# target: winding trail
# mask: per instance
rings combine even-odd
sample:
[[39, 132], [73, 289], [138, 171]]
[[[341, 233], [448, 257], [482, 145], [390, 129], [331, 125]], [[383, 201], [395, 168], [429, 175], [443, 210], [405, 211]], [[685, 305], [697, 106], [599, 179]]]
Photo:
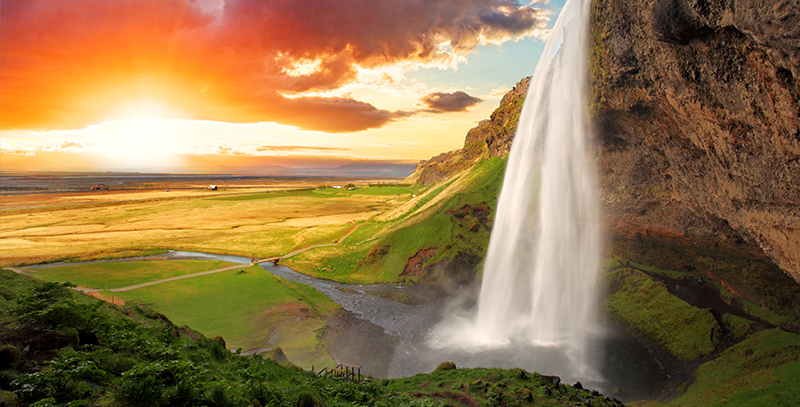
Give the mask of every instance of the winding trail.
[[[134, 285], [106, 290], [102, 289], [85, 287], [75, 287], [76, 290], [86, 293], [92, 293], [100, 291], [119, 292], [124, 292], [136, 289], [168, 282], [201, 276], [232, 270], [239, 268], [251, 266], [266, 262], [277, 262], [283, 259], [289, 258], [304, 252], [315, 248], [335, 246], [340, 245], [342, 241], [352, 234], [362, 224], [357, 224], [352, 227], [341, 237], [333, 243], [327, 243], [307, 246], [293, 251], [284, 255], [264, 259], [256, 260], [248, 264], [240, 264], [207, 271], [152, 281]], [[21, 268], [5, 267], [7, 269], [19, 274], [28, 274], [27, 269]]]

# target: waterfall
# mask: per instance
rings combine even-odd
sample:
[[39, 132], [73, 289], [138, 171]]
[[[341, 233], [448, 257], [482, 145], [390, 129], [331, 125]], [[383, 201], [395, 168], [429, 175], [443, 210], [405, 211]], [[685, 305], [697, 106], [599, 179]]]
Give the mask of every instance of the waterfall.
[[461, 366], [502, 367], [518, 367], [574, 378], [603, 381], [597, 364], [600, 324], [596, 314], [596, 279], [599, 268], [600, 240], [598, 198], [587, 120], [587, 47], [590, 0], [567, 0], [554, 26], [532, 78], [508, 161], [486, 260], [476, 309], [456, 304], [429, 334], [426, 345], [405, 350], [398, 358], [406, 358], [426, 346], [433, 351], [425, 357], [454, 361]]
[[595, 283], [598, 270], [600, 241], [597, 186], [588, 138], [586, 85], [587, 81], [587, 47], [590, 0], [568, 0], [557, 20], [532, 78], [510, 154], [484, 269], [474, 328], [475, 339], [485, 343], [502, 343], [512, 340], [525, 339], [537, 344], [566, 346], [578, 360], [585, 356], [587, 336], [595, 325]]

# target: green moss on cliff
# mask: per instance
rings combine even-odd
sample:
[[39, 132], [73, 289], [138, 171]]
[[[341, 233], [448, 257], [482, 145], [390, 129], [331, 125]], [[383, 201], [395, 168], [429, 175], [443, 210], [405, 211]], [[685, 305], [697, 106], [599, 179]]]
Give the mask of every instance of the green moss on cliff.
[[670, 294], [664, 284], [653, 280], [643, 273], [629, 269], [620, 269], [607, 273], [606, 278], [613, 291], [606, 301], [605, 305], [610, 318], [631, 327], [657, 344], [665, 351], [681, 360], [694, 360], [714, 352], [718, 343], [717, 336], [721, 328], [709, 310], [693, 307]]
[[800, 405], [800, 392], [796, 391], [800, 383], [800, 348], [797, 334], [785, 332], [778, 329], [773, 329], [757, 333], [740, 343], [728, 349], [715, 359], [702, 365], [696, 373], [694, 382], [684, 394], [664, 404], [670, 406], [781, 406]]
[[605, 25], [608, 21], [603, 17], [607, 14], [606, 10], [610, 3], [608, 0], [596, 0], [592, 2], [592, 8], [590, 24], [590, 77], [591, 81], [590, 110], [591, 114], [596, 114], [605, 103], [609, 89], [608, 83], [609, 71], [609, 65], [606, 46], [606, 39], [609, 35]]
[[705, 238], [676, 238], [664, 236], [646, 236], [638, 233], [634, 236], [618, 234], [613, 235], [609, 251], [611, 257], [629, 259], [641, 264], [651, 265], [666, 270], [677, 270], [715, 281], [737, 295], [784, 316], [789, 320], [800, 321], [800, 287], [793, 280], [755, 248], [743, 243], [731, 243], [709, 237]]

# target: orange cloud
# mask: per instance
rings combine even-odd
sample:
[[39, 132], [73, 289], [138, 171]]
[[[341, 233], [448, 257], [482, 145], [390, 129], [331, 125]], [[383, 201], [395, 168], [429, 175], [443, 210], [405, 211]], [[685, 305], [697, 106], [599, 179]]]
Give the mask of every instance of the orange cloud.
[[[334, 90], [355, 80], [358, 67], [378, 67], [402, 61], [429, 62], [448, 58], [448, 52], [466, 53], [482, 42], [497, 42], [528, 35], [541, 26], [540, 12], [516, 0], [403, 0], [383, 1], [361, 0], [225, 0], [219, 14], [209, 14], [194, 0], [0, 0], [0, 42], [0, 106], [3, 129], [72, 129], [111, 119], [118, 106], [148, 99], [177, 108], [181, 117], [242, 123], [269, 121], [329, 132], [348, 132], [381, 127], [390, 122], [410, 116], [411, 112], [385, 110], [365, 102], [345, 97], [304, 97], [301, 92]], [[449, 44], [449, 50], [441, 49], [443, 43]]]

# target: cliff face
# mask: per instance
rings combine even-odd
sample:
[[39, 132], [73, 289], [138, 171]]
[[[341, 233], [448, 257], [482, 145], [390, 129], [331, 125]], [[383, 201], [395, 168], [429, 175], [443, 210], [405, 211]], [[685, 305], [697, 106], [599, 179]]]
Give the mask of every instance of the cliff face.
[[478, 125], [467, 133], [463, 149], [454, 150], [420, 162], [409, 180], [426, 185], [430, 185], [444, 180], [456, 173], [489, 158], [506, 155], [510, 149], [511, 144], [519, 119], [525, 96], [527, 94], [530, 78], [525, 78], [516, 84], [516, 86], [503, 97], [499, 107], [494, 111], [489, 119], [481, 121]]
[[800, 2], [757, 0], [595, 0], [593, 6], [592, 41], [593, 109], [599, 142], [602, 195], [610, 229], [674, 236], [716, 236], [729, 241], [741, 240], [758, 246], [788, 274], [800, 283]]

